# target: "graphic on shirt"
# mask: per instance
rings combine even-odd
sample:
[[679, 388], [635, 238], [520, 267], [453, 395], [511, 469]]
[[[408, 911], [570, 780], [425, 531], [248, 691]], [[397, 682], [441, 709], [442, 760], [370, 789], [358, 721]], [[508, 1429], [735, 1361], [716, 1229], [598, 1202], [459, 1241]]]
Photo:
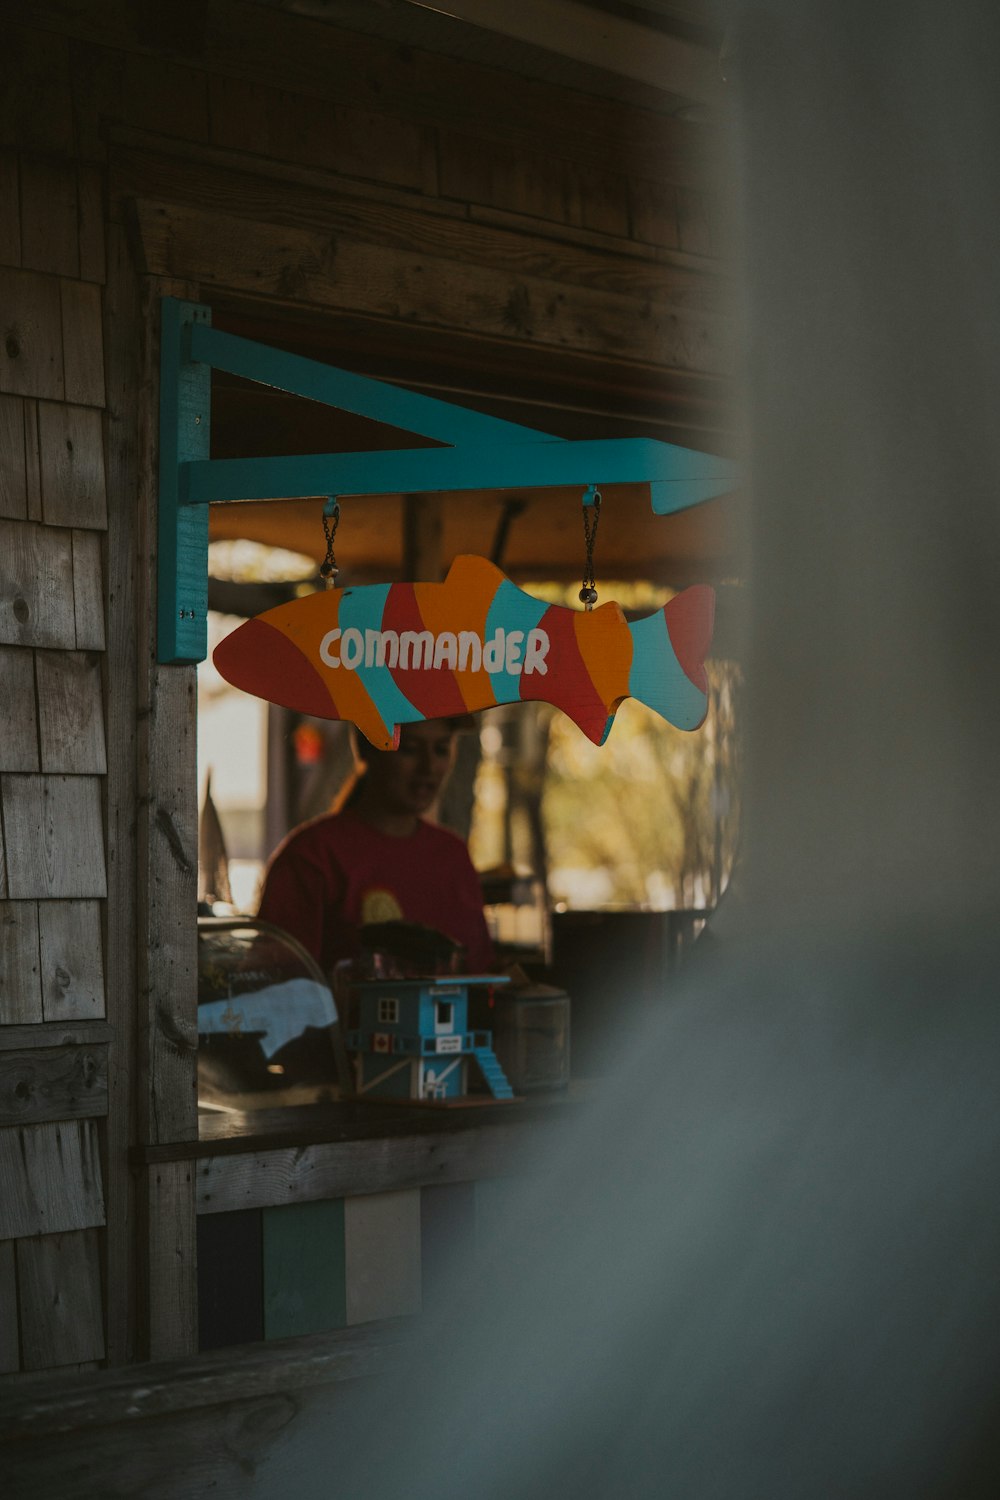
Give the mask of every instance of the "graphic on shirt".
[[704, 664], [713, 629], [714, 591], [703, 585], [687, 589], [651, 615], [630, 625], [616, 601], [587, 613], [544, 602], [522, 591], [485, 557], [456, 557], [443, 584], [388, 584], [324, 591], [284, 604], [242, 624], [219, 644], [212, 659], [223, 677], [237, 687], [304, 714], [351, 721], [378, 748], [397, 748], [400, 724], [451, 716], [517, 701], [543, 701], [563, 710], [594, 743], [604, 743], [620, 703], [632, 695], [682, 729], [696, 730], [707, 714], [708, 684]]
[[403, 912], [395, 895], [387, 889], [374, 888], [364, 892], [361, 901], [361, 920], [364, 925], [403, 919]]

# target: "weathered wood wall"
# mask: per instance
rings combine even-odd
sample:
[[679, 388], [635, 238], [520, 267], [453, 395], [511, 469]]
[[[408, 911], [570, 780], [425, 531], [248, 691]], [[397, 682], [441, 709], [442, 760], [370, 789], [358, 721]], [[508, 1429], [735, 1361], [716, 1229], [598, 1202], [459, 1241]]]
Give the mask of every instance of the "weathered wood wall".
[[0, 1302], [0, 1373], [179, 1355], [195, 1349], [195, 1188], [188, 1162], [163, 1160], [132, 1179], [128, 1150], [188, 1141], [196, 1134], [194, 671], [154, 664], [157, 301], [164, 292], [208, 299], [224, 320], [280, 315], [307, 329], [328, 318], [359, 348], [372, 331], [420, 327], [428, 347], [463, 349], [466, 365], [532, 352], [602, 361], [607, 378], [648, 384], [651, 372], [669, 370], [682, 424], [697, 425], [716, 404], [729, 365], [706, 132], [679, 121], [381, 42], [244, 0], [172, 7], [126, 0], [37, 0], [0, 23], [6, 82], [0, 109]]
[[106, 1205], [102, 1142], [108, 1110], [109, 1038], [103, 915], [106, 894], [105, 541], [107, 523], [102, 296], [105, 267], [101, 172], [66, 149], [57, 157], [17, 151], [9, 133], [0, 157], [3, 209], [0, 237], [0, 304], [3, 320], [0, 377], [0, 1057], [0, 1371], [37, 1370], [102, 1361], [107, 1352], [100, 1256]]

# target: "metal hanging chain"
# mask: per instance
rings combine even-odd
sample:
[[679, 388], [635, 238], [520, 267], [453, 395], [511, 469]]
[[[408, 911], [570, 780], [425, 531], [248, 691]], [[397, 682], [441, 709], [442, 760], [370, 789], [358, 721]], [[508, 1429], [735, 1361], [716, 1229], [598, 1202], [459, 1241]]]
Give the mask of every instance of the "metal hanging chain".
[[579, 598], [588, 612], [592, 609], [598, 598], [595, 582], [593, 554], [600, 514], [602, 498], [600, 491], [591, 486], [586, 493], [583, 505], [583, 520], [586, 556], [582, 587], [579, 592]]
[[339, 572], [336, 562], [334, 547], [335, 538], [340, 518], [340, 504], [333, 500], [332, 505], [324, 509], [322, 520], [324, 534], [326, 541], [326, 556], [318, 571], [327, 589], [333, 588]]

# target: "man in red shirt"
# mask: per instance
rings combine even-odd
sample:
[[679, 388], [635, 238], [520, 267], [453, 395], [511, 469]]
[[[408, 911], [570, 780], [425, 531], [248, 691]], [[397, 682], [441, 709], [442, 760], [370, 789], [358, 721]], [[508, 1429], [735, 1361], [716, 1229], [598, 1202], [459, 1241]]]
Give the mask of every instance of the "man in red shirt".
[[492, 966], [492, 946], [484, 918], [479, 881], [463, 841], [452, 832], [427, 822], [423, 816], [435, 801], [452, 764], [455, 729], [451, 721], [425, 721], [402, 727], [397, 751], [379, 752], [360, 738], [356, 743], [358, 774], [342, 810], [316, 818], [293, 831], [277, 849], [267, 870], [258, 915], [295, 935], [329, 975], [337, 961], [357, 955], [359, 930], [365, 924], [402, 919], [434, 928], [462, 946], [462, 969], [479, 973]]

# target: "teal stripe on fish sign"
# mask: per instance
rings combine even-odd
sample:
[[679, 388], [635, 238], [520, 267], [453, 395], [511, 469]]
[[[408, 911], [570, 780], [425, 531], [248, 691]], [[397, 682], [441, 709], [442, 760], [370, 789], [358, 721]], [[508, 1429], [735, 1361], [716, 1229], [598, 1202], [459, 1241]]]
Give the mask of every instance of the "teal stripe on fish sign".
[[633, 642], [633, 657], [629, 677], [629, 695], [637, 698], [681, 729], [692, 730], [704, 720], [706, 696], [686, 675], [677, 659], [668, 631], [664, 612], [661, 608], [656, 613], [629, 626]]
[[[487, 613], [484, 646], [493, 639], [498, 628], [504, 628], [506, 643], [510, 642], [510, 631], [523, 631], [523, 638], [517, 645], [519, 656], [523, 662], [525, 642], [530, 631], [538, 626], [549, 607], [548, 602], [531, 597], [506, 578], [499, 585]], [[503, 669], [491, 675], [491, 683], [498, 703], [517, 700], [520, 695], [520, 671], [507, 671], [506, 664]]]
[[[397, 685], [388, 666], [362, 665], [357, 670], [357, 674], [390, 734], [394, 725], [412, 722], [414, 718], [413, 707]], [[346, 590], [340, 602], [338, 619], [342, 632], [353, 627], [359, 630], [364, 639], [366, 630], [381, 632], [386, 601], [393, 584], [366, 586], [356, 590]]]

